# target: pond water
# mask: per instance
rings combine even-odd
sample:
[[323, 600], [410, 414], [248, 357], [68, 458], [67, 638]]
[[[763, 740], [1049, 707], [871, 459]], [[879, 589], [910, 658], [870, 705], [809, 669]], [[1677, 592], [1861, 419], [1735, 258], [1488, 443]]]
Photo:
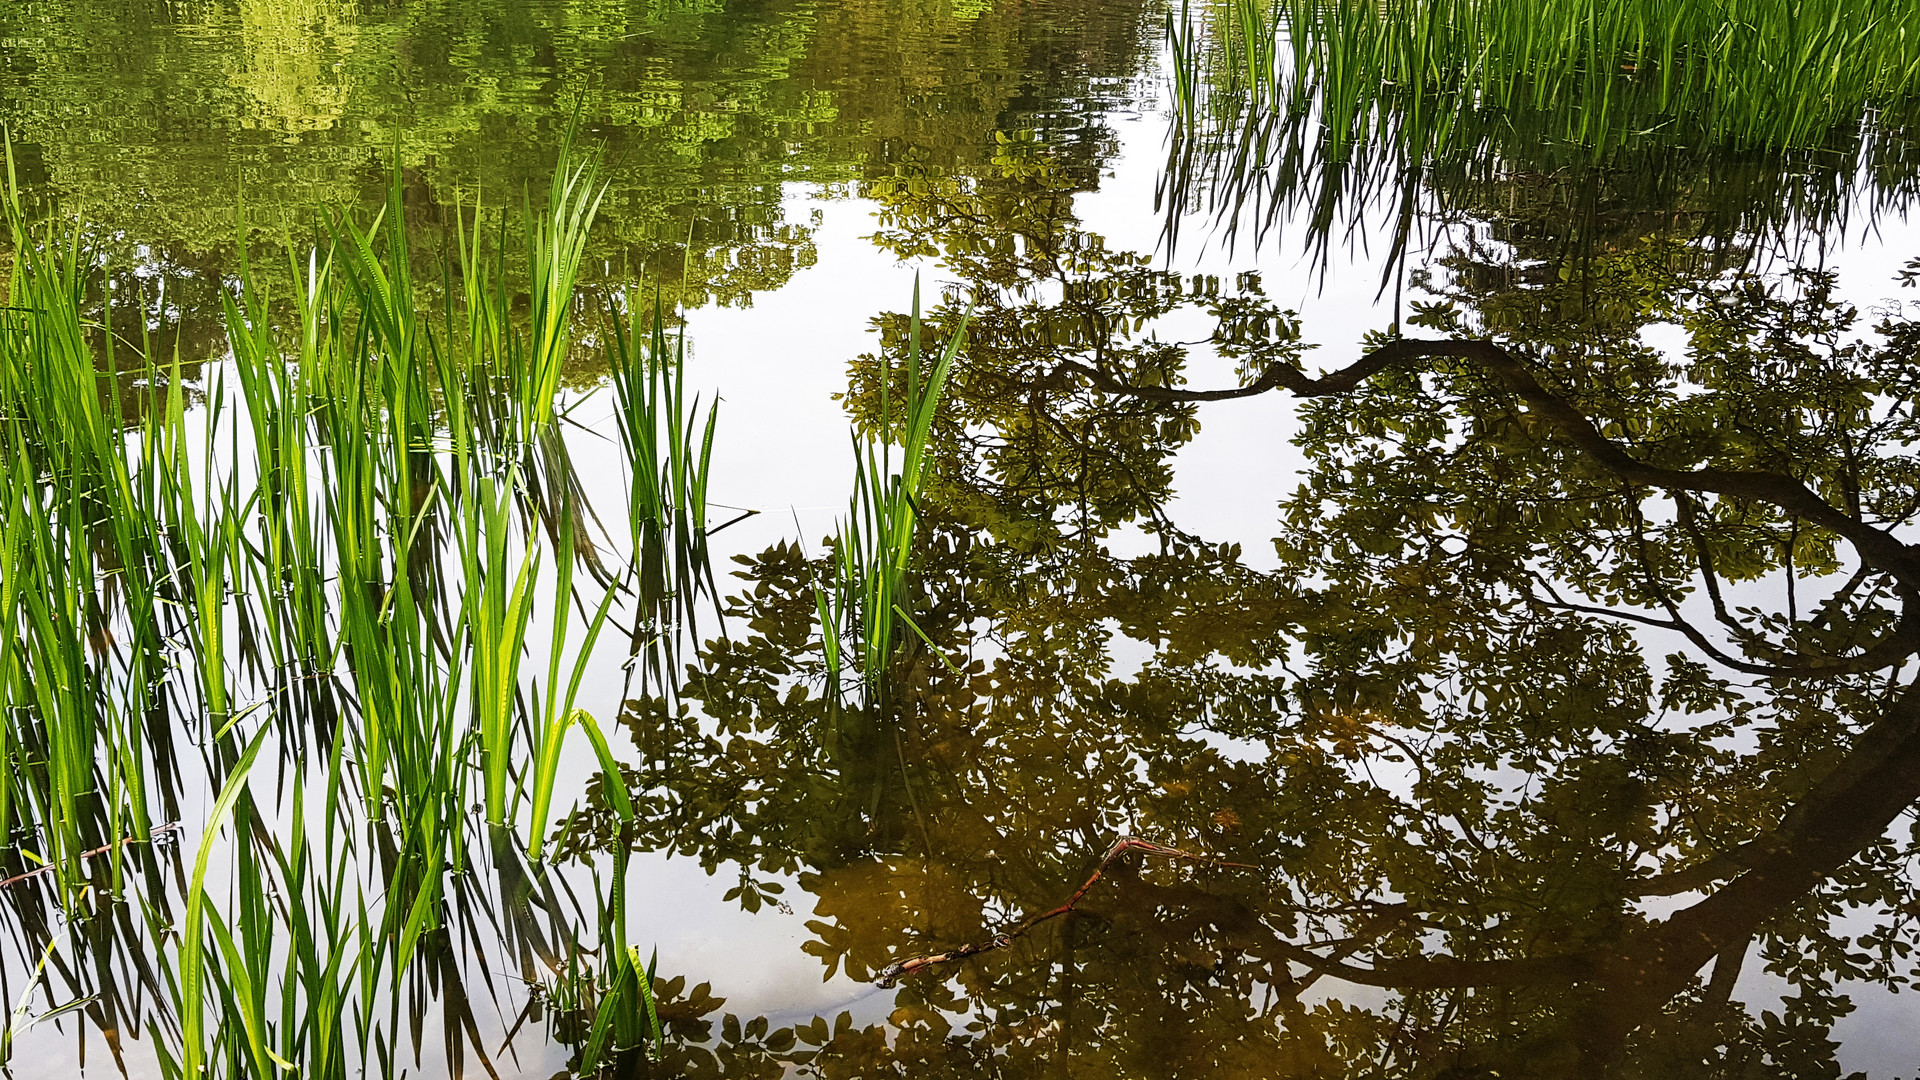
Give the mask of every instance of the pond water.
[[[1809, 89], [1761, 48], [1688, 67], [1741, 20], [1656, 48], [1451, 92], [1381, 67], [1342, 83], [1291, 46], [1362, 39], [1305, 13], [1392, 21], [1402, 6], [1041, 0], [389, 0], [81, 0], [0, 5], [0, 101], [12, 162], [0, 617], [5, 1056], [13, 1075], [770, 1076], [1903, 1076], [1920, 1069], [1920, 971], [1920, 705], [1910, 672], [1920, 645], [1919, 461], [1915, 88], [1855, 73]], [[592, 223], [548, 213], [579, 166]], [[1848, 50], [1806, 30], [1803, 67]], [[1804, 5], [1751, 0], [1752, 27]], [[548, 273], [574, 223], [577, 270]], [[1407, 351], [1395, 335], [1470, 344]]]

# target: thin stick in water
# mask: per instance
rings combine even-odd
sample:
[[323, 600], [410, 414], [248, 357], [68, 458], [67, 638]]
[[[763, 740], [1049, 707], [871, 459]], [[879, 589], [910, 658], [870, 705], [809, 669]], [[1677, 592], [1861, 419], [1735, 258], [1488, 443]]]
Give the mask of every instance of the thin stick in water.
[[1193, 854], [1135, 837], [1121, 837], [1108, 851], [1088, 879], [1062, 904], [1048, 911], [1029, 917], [1012, 928], [985, 941], [961, 946], [945, 952], [916, 956], [895, 963], [882, 970], [875, 979], [875, 985], [885, 988], [895, 985], [899, 979], [937, 965], [958, 961], [1005, 947], [1041, 923], [1070, 913], [1102, 877], [1114, 860], [1131, 851], [1204, 863], [1215, 866], [1238, 869], [1254, 869], [1251, 865], [1224, 861], [1209, 856]]

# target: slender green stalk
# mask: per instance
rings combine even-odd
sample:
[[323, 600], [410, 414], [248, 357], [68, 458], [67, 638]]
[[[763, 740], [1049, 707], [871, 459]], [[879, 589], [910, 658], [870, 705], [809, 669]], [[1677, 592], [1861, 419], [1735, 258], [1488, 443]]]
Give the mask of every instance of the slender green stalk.
[[572, 536], [569, 519], [560, 528], [562, 541], [554, 600], [547, 677], [544, 689], [536, 686], [534, 712], [530, 729], [534, 777], [530, 796], [529, 857], [537, 863], [543, 858], [546, 833], [565, 735], [576, 723], [593, 724], [590, 714], [573, 708], [595, 646], [619, 592], [609, 588], [587, 624], [584, 638], [561, 690], [570, 618], [568, 609], [574, 598]]
[[[642, 348], [628, 319], [610, 311], [607, 350], [620, 439], [630, 464], [629, 519], [638, 612], [632, 646], [646, 657], [648, 670], [657, 678], [674, 670], [677, 639], [696, 634], [701, 599], [712, 600], [718, 617], [718, 587], [713, 577], [708, 542], [707, 492], [718, 413], [717, 401], [702, 411], [698, 397], [687, 397], [684, 333], [669, 343], [662, 314], [656, 302], [648, 343]], [[628, 313], [634, 309], [631, 293], [624, 304]]]
[[821, 617], [829, 675], [838, 696], [845, 650], [839, 637], [850, 633], [867, 704], [880, 705], [887, 695], [887, 677], [899, 649], [925, 637], [913, 620], [913, 554], [927, 472], [926, 450], [941, 398], [954, 361], [964, 345], [970, 310], [929, 368], [922, 372], [920, 289], [916, 280], [910, 319], [905, 392], [898, 416], [894, 410], [890, 386], [883, 382], [877, 437], [855, 438], [856, 488], [836, 541], [836, 573], [833, 582], [816, 590], [816, 606]]
[[464, 623], [474, 655], [470, 691], [484, 765], [487, 821], [498, 826], [506, 823], [509, 771], [513, 756], [513, 724], [519, 668], [532, 609], [532, 585], [539, 572], [538, 548], [528, 547], [515, 566], [510, 560], [509, 541], [513, 533], [511, 482], [503, 486], [483, 476], [467, 505], [477, 508], [464, 516], [461, 557], [466, 570]]
[[529, 205], [526, 209], [532, 334], [519, 385], [519, 400], [527, 437], [551, 422], [563, 368], [571, 347], [575, 287], [585, 243], [605, 190], [598, 183], [597, 165], [592, 159], [569, 169], [565, 163], [570, 155], [571, 131], [562, 147], [562, 165], [554, 173], [545, 214], [537, 218]]
[[207, 952], [205, 940], [208, 926], [206, 879], [216, 838], [245, 788], [250, 770], [270, 732], [264, 728], [249, 743], [219, 792], [199, 845], [187, 893], [186, 909], [180, 927], [179, 982], [179, 1012], [182, 1024], [182, 1049], [179, 1076], [195, 1079], [205, 1074], [208, 1037], [204, 996], [207, 988]]

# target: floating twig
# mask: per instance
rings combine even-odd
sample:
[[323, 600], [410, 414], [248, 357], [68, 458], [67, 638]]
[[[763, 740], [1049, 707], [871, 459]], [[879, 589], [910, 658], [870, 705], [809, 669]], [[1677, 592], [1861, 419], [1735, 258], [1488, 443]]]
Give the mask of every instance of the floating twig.
[[1255, 869], [1251, 865], [1224, 861], [1209, 856], [1193, 854], [1135, 837], [1121, 837], [1108, 851], [1089, 878], [1061, 906], [1027, 918], [1012, 928], [982, 942], [964, 945], [944, 952], [917, 956], [893, 963], [878, 973], [874, 984], [884, 989], [895, 985], [901, 978], [938, 965], [962, 960], [1007, 946], [1039, 924], [1070, 913], [1100, 879], [1115, 859], [1130, 851], [1181, 859], [1234, 869]]
[[[56, 864], [48, 863], [37, 868], [0, 881], [0, 888], [6, 887], [51, 873], [56, 869]], [[94, 856], [106, 853], [132, 842], [136, 842], [139, 838], [130, 836], [82, 853], [75, 858], [75, 862], [83, 862]], [[149, 834], [149, 839], [177, 830], [180, 823], [174, 822], [152, 829]]]

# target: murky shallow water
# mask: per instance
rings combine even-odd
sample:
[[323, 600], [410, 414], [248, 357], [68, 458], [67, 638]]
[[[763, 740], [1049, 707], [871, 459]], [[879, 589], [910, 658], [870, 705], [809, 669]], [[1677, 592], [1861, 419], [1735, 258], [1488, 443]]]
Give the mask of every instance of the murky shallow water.
[[[1642, 298], [1702, 289], [1746, 257], [1702, 258], [1718, 221], [1752, 221], [1751, 192], [1672, 184], [1662, 204], [1622, 178], [1503, 175], [1439, 195], [1403, 266], [1393, 260], [1390, 198], [1324, 260], [1308, 256], [1313, 205], [1228, 250], [1212, 214], [1193, 212], [1168, 253], [1159, 206], [1168, 145], [1158, 9], [1114, 4], [393, 5], [247, 3], [20, 5], [6, 12], [4, 108], [28, 198], [83, 215], [112, 265], [175, 298], [151, 323], [207, 381], [229, 352], [218, 309], [244, 223], [251, 245], [312, 238], [316, 206], [377, 207], [395, 153], [420, 261], [449, 252], [462, 203], [543, 186], [571, 117], [600, 154], [609, 191], [584, 261], [587, 289], [637, 283], [685, 312], [690, 382], [723, 400], [709, 494], [719, 520], [758, 511], [713, 537], [732, 611], [726, 644], [690, 659], [683, 721], [630, 693], [617, 643], [593, 655], [577, 704], [600, 719], [642, 799], [624, 897], [632, 943], [657, 955], [668, 1041], [622, 1067], [662, 1075], [1333, 1075], [1565, 1067], [1613, 974], [1441, 986], [1314, 975], [1313, 964], [1362, 960], [1361, 977], [1443, 951], [1492, 963], [1562, 954], [1635, 963], [1636, 914], [1666, 916], [1691, 898], [1633, 897], [1619, 873], [1706, 837], [1732, 848], [1806, 793], [1791, 758], [1823, 759], [1816, 712], [1871, 722], [1854, 683], [1811, 705], [1764, 681], [1749, 696], [1791, 736], [1699, 732], [1736, 707], [1649, 700], [1692, 643], [1673, 633], [1475, 609], [1477, 564], [1385, 543], [1421, 531], [1393, 505], [1471, 500], [1410, 464], [1373, 468], [1428, 412], [1453, 416], [1500, 447], [1479, 464], [1513, 507], [1597, 500], [1593, 491], [1530, 491], [1496, 463], [1544, 466], [1470, 385], [1433, 383], [1368, 402], [1384, 420], [1305, 413], [1277, 395], [1184, 408], [1094, 393], [1055, 365], [1097, 355], [1140, 375], [1166, 362], [1120, 351], [1212, 334], [1211, 297], [1245, 295], [1254, 270], [1277, 307], [1298, 310], [1308, 369], [1351, 363], [1361, 339], [1442, 292], [1536, 345], [1677, 341], [1670, 314]], [[874, 415], [874, 319], [905, 311], [917, 272], [927, 291], [981, 296], [919, 548], [917, 618], [961, 674], [908, 645], [887, 708], [836, 715], [823, 690], [808, 557], [835, 531], [852, 483], [847, 406]], [[375, 994], [376, 1024], [408, 1075], [565, 1075], [584, 1042], [581, 1019], [528, 1008], [529, 949], [501, 871], [482, 853], [447, 901], [451, 968]], [[1910, 1066], [1920, 1014], [1864, 983], [1822, 1050], [1823, 994], [1788, 989], [1793, 956], [1830, 957], [1794, 895], [1768, 910], [1759, 952], [1721, 989], [1718, 959], [1673, 999], [1634, 1068], [1656, 1076], [1743, 1051], [1780, 1076], [1823, 1059], [1888, 1076]], [[9, 908], [8, 1002], [22, 1006], [11, 1067], [26, 1076], [119, 1071], [97, 1018], [111, 1015], [129, 1073], [154, 1076], [152, 1044], [174, 1038], [161, 992], [126, 952], [152, 947], [128, 920], [50, 921], [45, 878]], [[1892, 276], [1919, 245], [1896, 182], [1865, 180], [1811, 218], [1825, 238], [1755, 265], [1835, 267], [1843, 297], [1864, 307], [1900, 295]], [[583, 350], [567, 372], [572, 463], [615, 551], [627, 478], [603, 371]], [[1074, 912], [979, 956], [874, 987], [889, 962], [979, 942], [1063, 903], [1124, 834], [1253, 869], [1146, 856], [1120, 862]], [[595, 941], [612, 866], [607, 801], [591, 797], [550, 879], [579, 898], [547, 928]], [[1914, 909], [1899, 847], [1878, 867], [1821, 877], [1838, 933], [1858, 938]], [[214, 789], [181, 799], [187, 844], [127, 855], [182, 887]], [[576, 737], [560, 765], [556, 817], [605, 779], [597, 757]], [[1600, 513], [1593, 523], [1529, 517], [1546, 567], [1557, 536], [1612, 543], [1631, 532]], [[1191, 386], [1233, 386], [1234, 360], [1197, 345], [1179, 370]], [[1781, 609], [1779, 567], [1762, 564], [1730, 599]], [[1594, 227], [1556, 229], [1555, 199], [1611, 201]], [[446, 1024], [445, 971], [463, 972], [474, 1030]], [[1743, 1031], [1720, 990], [1757, 1016], [1797, 993], [1808, 1009]], [[48, 991], [25, 988], [47, 939], [72, 973]], [[1275, 514], [1309, 480], [1322, 521]], [[1525, 549], [1491, 510], [1476, 543]], [[1588, 602], [1617, 603], [1637, 585], [1587, 580]], [[264, 286], [287, 297], [294, 275], [262, 259]], [[26, 1017], [87, 997], [95, 1006], [26, 1027]], [[1135, 294], [1070, 295], [1085, 281], [1123, 281]], [[1711, 623], [1700, 591], [1675, 602]], [[1745, 762], [1679, 749], [1691, 738]]]

